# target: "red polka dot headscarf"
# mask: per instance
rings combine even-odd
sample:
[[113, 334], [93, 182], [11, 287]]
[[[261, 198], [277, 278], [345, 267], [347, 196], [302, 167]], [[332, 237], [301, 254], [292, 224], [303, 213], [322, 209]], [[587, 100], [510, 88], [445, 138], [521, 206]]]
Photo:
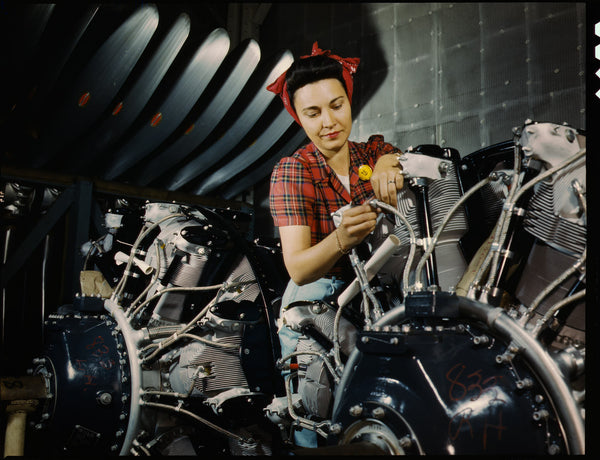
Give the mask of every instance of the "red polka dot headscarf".
[[[339, 62], [343, 68], [342, 76], [346, 85], [348, 100], [352, 103], [353, 83], [353, 75], [356, 71], [360, 61], [360, 58], [344, 58], [331, 54], [330, 50], [321, 50], [318, 46], [318, 42], [314, 42], [312, 49], [311, 55], [301, 56], [301, 60], [312, 56], [323, 55], [327, 56]], [[290, 113], [297, 123], [301, 125], [298, 117], [292, 106], [287, 87], [286, 77], [287, 71], [284, 71], [275, 82], [267, 86], [267, 90], [279, 95], [283, 102], [285, 109]]]

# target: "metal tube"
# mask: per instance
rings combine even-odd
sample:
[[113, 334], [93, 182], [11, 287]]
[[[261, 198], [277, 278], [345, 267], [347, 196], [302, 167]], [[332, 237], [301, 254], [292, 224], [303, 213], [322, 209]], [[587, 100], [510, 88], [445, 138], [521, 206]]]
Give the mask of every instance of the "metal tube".
[[397, 218], [401, 220], [406, 227], [409, 233], [410, 239], [409, 243], [410, 247], [409, 253], [403, 273], [403, 277], [402, 288], [405, 296], [409, 291], [409, 280], [410, 268], [411, 268], [416, 250], [416, 239], [414, 231], [407, 218], [400, 213], [397, 209], [385, 203], [378, 200], [373, 200], [369, 203], [374, 207], [379, 207], [393, 213]]
[[[429, 205], [428, 186], [425, 184], [419, 184], [414, 187], [421, 197], [421, 200], [417, 200], [420, 208], [419, 218], [421, 226], [424, 250], [427, 250], [428, 246], [432, 239], [434, 233], [430, 207]], [[437, 266], [433, 249], [425, 264], [425, 268], [428, 286], [438, 286]]]
[[549, 294], [572, 275], [583, 267], [586, 259], [587, 249], [586, 247], [581, 257], [577, 261], [543, 289], [531, 303], [526, 312], [525, 312], [521, 321], [523, 325], [532, 317], [536, 309]]
[[31, 376], [5, 377], [0, 377], [0, 401], [7, 401], [26, 400], [47, 398], [47, 391], [43, 375], [33, 375]]
[[539, 336], [542, 329], [550, 320], [558, 310], [569, 304], [580, 300], [584, 298], [586, 294], [586, 290], [584, 289], [579, 291], [571, 296], [561, 300], [551, 307], [545, 314], [541, 320], [537, 323], [532, 332], [532, 335], [537, 338]]
[[5, 438], [4, 457], [13, 456], [23, 456], [24, 452], [25, 433], [27, 414], [25, 410], [16, 410], [18, 411], [9, 412], [7, 419]]
[[13, 456], [23, 456], [24, 452], [26, 424], [27, 418], [27, 414], [34, 411], [39, 401], [35, 400], [14, 400], [7, 406], [6, 411], [8, 415], [5, 434], [4, 457]]
[[490, 182], [491, 178], [490, 177], [486, 177], [474, 186], [458, 200], [448, 212], [438, 227], [438, 228], [430, 243], [418, 263], [415, 274], [415, 285], [418, 289], [421, 284], [421, 276], [420, 276], [423, 266], [433, 251], [438, 240], [443, 230], [453, 215], [464, 202], [483, 186]]
[[[371, 280], [383, 265], [393, 254], [400, 244], [400, 240], [395, 235], [391, 234], [386, 239], [379, 248], [375, 251], [370, 259], [366, 263], [364, 268], [366, 273], [367, 281]], [[340, 307], [344, 306], [361, 290], [360, 280], [356, 277], [338, 297], [337, 302]]]
[[517, 191], [517, 183], [514, 179], [511, 189], [504, 205], [498, 235], [498, 239], [493, 240], [496, 245], [496, 251], [494, 254], [491, 271], [486, 284], [489, 286], [493, 286], [496, 280], [496, 276], [495, 267], [497, 267], [501, 249], [504, 248], [504, 243], [509, 230], [509, 226], [510, 222], [513, 217], [513, 211], [514, 207], [521, 197], [525, 193], [537, 184], [573, 163], [587, 154], [585, 148], [577, 152], [577, 153], [539, 175], [523, 185]]
[[134, 438], [137, 434], [141, 410], [140, 406], [141, 402], [142, 376], [141, 364], [138, 355], [137, 345], [143, 337], [143, 332], [133, 330], [125, 316], [122, 308], [110, 299], [105, 300], [105, 309], [109, 311], [116, 321], [121, 330], [125, 341], [128, 354], [131, 377], [131, 383], [130, 412], [126, 434], [123, 443], [120, 455], [128, 455]]
[[[2, 320], [1, 343], [4, 349], [5, 345], [5, 338], [6, 300], [6, 288], [3, 284], [2, 289]], [[8, 257], [8, 248], [11, 238], [11, 232], [12, 228], [10, 227], [5, 231], [4, 240], [4, 244], [2, 260], [3, 266], [6, 264]]]

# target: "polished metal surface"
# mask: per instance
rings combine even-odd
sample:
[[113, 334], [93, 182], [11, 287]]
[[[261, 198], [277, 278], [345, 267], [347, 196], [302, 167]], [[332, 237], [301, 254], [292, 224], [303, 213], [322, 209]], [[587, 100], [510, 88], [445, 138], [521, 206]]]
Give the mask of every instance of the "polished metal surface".
[[287, 156], [298, 147], [305, 137], [296, 135], [300, 127], [290, 128], [294, 120], [274, 103], [276, 96], [265, 88], [293, 62], [292, 53], [284, 48], [264, 55], [257, 40], [250, 38], [239, 41], [239, 35], [214, 24], [223, 24], [222, 8], [207, 4], [204, 9], [193, 6], [160, 4], [113, 4], [87, 5], [71, 8], [61, 5], [11, 5], [3, 17], [3, 36], [11, 38], [11, 46], [5, 49], [4, 65], [11, 70], [9, 83], [2, 95], [2, 115], [0, 126], [5, 143], [3, 165], [20, 168], [29, 167], [107, 181], [199, 195], [223, 196], [225, 188], [239, 190], [239, 183], [250, 187], [270, 174], [274, 158], [282, 157], [281, 145], [285, 143]]
[[[256, 41], [250, 39], [228, 56], [234, 62], [226, 70], [225, 82], [217, 81], [219, 88], [217, 93], [195, 121], [190, 126], [191, 131], [185, 131], [178, 139], [145, 165], [135, 182], [140, 185], [146, 185], [161, 174], [166, 168], [170, 168], [199, 146], [215, 128], [222, 118], [232, 106], [252, 73], [255, 69], [260, 59], [260, 48]], [[243, 51], [241, 55], [238, 53], [232, 54], [239, 50]], [[224, 62], [223, 67], [228, 63]]]

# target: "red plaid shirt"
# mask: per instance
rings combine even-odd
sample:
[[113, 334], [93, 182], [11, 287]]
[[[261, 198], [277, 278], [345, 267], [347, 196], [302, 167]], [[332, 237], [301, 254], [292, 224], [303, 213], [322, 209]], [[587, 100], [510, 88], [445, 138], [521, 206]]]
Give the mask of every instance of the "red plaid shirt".
[[[361, 165], [367, 164], [373, 169], [377, 160], [383, 155], [400, 151], [392, 145], [385, 142], [382, 135], [373, 135], [364, 143], [349, 142], [350, 162], [350, 193], [346, 190], [333, 170], [327, 165], [325, 158], [312, 142], [291, 155], [280, 160], [273, 170], [270, 187], [270, 208], [275, 226], [306, 225], [311, 227], [311, 245], [316, 245], [335, 229], [331, 214], [348, 203], [358, 205], [375, 197], [369, 180], [364, 181], [359, 178], [358, 169]], [[340, 276], [343, 270], [344, 263], [339, 262], [328, 275]]]

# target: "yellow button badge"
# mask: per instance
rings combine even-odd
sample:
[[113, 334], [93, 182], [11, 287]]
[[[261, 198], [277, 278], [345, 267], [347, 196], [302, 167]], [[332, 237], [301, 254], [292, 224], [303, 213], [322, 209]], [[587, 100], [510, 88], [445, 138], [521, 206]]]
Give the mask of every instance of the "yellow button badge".
[[370, 166], [365, 164], [364, 164], [359, 167], [358, 172], [359, 176], [361, 180], [366, 181], [370, 179], [372, 174], [372, 170]]

